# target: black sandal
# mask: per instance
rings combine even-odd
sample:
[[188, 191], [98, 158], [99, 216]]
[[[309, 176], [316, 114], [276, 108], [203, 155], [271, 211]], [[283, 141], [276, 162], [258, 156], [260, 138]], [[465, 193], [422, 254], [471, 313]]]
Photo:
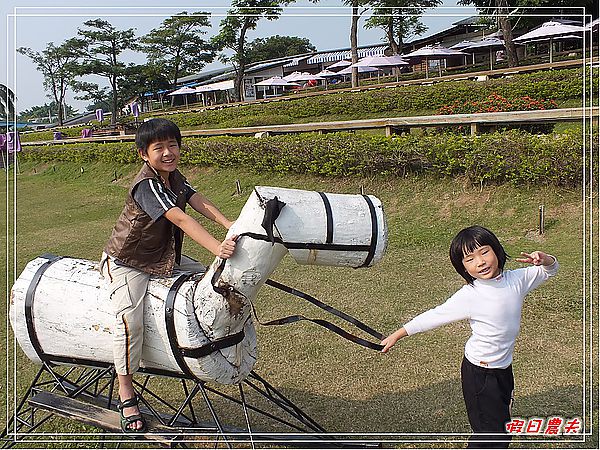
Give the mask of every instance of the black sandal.
[[[128, 416], [124, 416], [123, 409], [126, 408], [137, 406], [139, 405], [139, 398], [136, 394], [135, 396], [131, 398], [124, 401], [120, 401], [117, 405], [117, 409], [119, 410], [120, 418], [120, 422], [121, 428], [124, 433], [141, 433], [146, 431], [147, 425], [145, 420], [141, 414], [136, 414]], [[142, 427], [140, 429], [128, 427], [138, 421], [142, 423]]]

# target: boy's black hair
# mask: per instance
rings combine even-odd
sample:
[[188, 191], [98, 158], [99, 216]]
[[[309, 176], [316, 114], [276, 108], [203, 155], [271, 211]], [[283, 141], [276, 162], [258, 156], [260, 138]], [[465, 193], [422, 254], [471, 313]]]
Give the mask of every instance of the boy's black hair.
[[458, 274], [466, 280], [468, 284], [472, 284], [475, 278], [470, 275], [465, 268], [463, 262], [464, 254], [473, 252], [477, 248], [488, 244], [492, 249], [497, 257], [500, 271], [503, 270], [508, 256], [498, 239], [491, 231], [481, 226], [476, 225], [465, 228], [459, 232], [451, 242], [449, 254], [452, 263]]
[[176, 124], [169, 120], [161, 118], [155, 118], [144, 122], [138, 127], [135, 138], [136, 148], [143, 152], [147, 152], [148, 148], [152, 143], [163, 140], [176, 139], [179, 146], [181, 146], [181, 132]]

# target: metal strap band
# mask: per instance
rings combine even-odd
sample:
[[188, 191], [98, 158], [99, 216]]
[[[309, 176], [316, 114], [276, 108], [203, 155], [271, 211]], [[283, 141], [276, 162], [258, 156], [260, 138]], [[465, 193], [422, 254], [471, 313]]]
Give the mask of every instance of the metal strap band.
[[323, 201], [326, 213], [327, 228], [326, 243], [330, 245], [333, 241], [333, 218], [331, 205], [325, 193], [319, 191], [319, 194]]
[[47, 362], [50, 360], [49, 355], [45, 354], [38, 339], [35, 329], [33, 310], [33, 304], [35, 297], [35, 292], [40, 281], [45, 271], [55, 262], [63, 258], [64, 257], [51, 254], [45, 254], [40, 256], [40, 257], [48, 259], [37, 270], [32, 279], [27, 290], [25, 298], [25, 317], [28, 334], [31, 343], [36, 353], [42, 362]]
[[368, 253], [364, 263], [359, 267], [368, 267], [371, 263], [375, 254], [376, 249], [377, 245], [378, 233], [378, 227], [376, 211], [374, 206], [371, 200], [368, 195], [363, 195], [363, 197], [367, 203], [370, 212], [372, 228], [372, 232], [371, 241]]
[[180, 351], [184, 357], [199, 358], [207, 356], [216, 351], [239, 344], [243, 339], [245, 335], [243, 328], [240, 332], [220, 338], [214, 340], [202, 346], [194, 348], [181, 348]]
[[165, 302], [165, 321], [167, 334], [172, 353], [179, 367], [183, 373], [193, 378], [197, 378], [188, 366], [183, 356], [180, 351], [177, 338], [177, 334], [174, 321], [174, 305], [178, 289], [194, 274], [190, 273], [186, 273], [179, 276], [172, 285], [167, 295]]
[[[340, 251], [362, 251], [369, 252], [371, 249], [371, 245], [353, 245], [339, 244], [317, 243], [301, 243], [285, 242], [280, 238], [274, 237], [275, 242], [284, 246], [288, 249], [304, 249], [309, 250], [313, 249], [317, 250]], [[247, 236], [253, 239], [270, 242], [270, 239], [265, 235], [249, 232], [244, 232], [239, 235], [239, 237]]]

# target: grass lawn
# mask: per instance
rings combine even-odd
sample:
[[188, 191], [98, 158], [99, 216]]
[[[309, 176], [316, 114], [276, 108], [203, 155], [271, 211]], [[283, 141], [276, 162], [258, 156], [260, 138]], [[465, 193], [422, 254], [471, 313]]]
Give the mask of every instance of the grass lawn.
[[[335, 179], [250, 173], [241, 171], [183, 167], [182, 171], [197, 188], [207, 194], [227, 216], [236, 217], [254, 185], [268, 185], [343, 193], [359, 193], [362, 185], [367, 193], [378, 196], [385, 206], [390, 234], [385, 260], [371, 269], [352, 269], [300, 266], [287, 256], [271, 278], [304, 291], [358, 318], [385, 334], [392, 332], [415, 315], [444, 301], [463, 284], [447, 258], [450, 239], [463, 227], [478, 223], [493, 230], [513, 258], [521, 251], [543, 250], [557, 256], [562, 266], [558, 276], [528, 296], [524, 306], [521, 333], [516, 346], [514, 368], [516, 383], [514, 417], [582, 417], [585, 399], [591, 394], [597, 399], [597, 386], [583, 385], [584, 369], [584, 312], [591, 313], [583, 305], [583, 210], [581, 189], [501, 186], [473, 187], [460, 180], [418, 179]], [[459, 368], [465, 342], [469, 335], [469, 323], [461, 322], [401, 341], [388, 355], [361, 348], [308, 323], [276, 327], [257, 326], [260, 357], [255, 369], [329, 431], [344, 433], [469, 433], [469, 427], [462, 399]], [[114, 167], [104, 164], [63, 164], [54, 165], [21, 165], [17, 183], [16, 258], [18, 273], [30, 259], [47, 252], [97, 260], [123, 204], [128, 184], [138, 166]], [[300, 300], [264, 286], [256, 301], [257, 313], [262, 322], [296, 313], [335, 320]], [[19, 376], [16, 382], [21, 392], [27, 387], [36, 368], [18, 351]], [[598, 440], [581, 443], [534, 442], [535, 447], [597, 448]], [[188, 238], [183, 252], [208, 264], [213, 259]], [[49, 428], [56, 432], [92, 429], [58, 420]], [[544, 204], [546, 211], [546, 233], [541, 237], [537, 232], [538, 206]], [[243, 195], [235, 195], [235, 179], [240, 179]], [[6, 195], [6, 174], [2, 171], [0, 189]], [[224, 233], [205, 221], [207, 228], [221, 237]], [[509, 269], [521, 266], [512, 259], [506, 264]], [[3, 276], [0, 285], [6, 292], [6, 280]], [[6, 210], [0, 226], [6, 228]], [[6, 411], [3, 407], [0, 413], [5, 424]], [[120, 179], [113, 182], [116, 169]]]

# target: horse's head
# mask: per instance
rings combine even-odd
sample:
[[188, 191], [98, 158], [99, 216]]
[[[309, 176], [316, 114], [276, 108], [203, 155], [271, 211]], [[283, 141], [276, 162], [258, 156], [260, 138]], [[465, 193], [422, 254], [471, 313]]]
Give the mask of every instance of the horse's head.
[[235, 223], [229, 231], [228, 236], [238, 235], [238, 243], [234, 255], [222, 268], [221, 279], [236, 290], [253, 299], [258, 289], [273, 271], [287, 252], [300, 264], [359, 267], [371, 266], [382, 258], [387, 242], [387, 228], [381, 202], [375, 196], [342, 194], [327, 194], [319, 192], [269, 187], [256, 187], [247, 201]]

